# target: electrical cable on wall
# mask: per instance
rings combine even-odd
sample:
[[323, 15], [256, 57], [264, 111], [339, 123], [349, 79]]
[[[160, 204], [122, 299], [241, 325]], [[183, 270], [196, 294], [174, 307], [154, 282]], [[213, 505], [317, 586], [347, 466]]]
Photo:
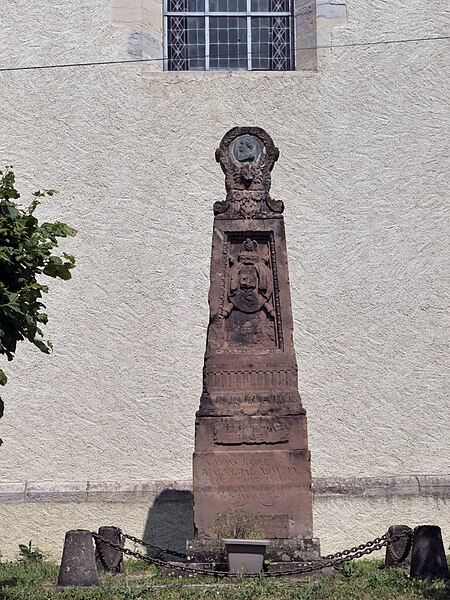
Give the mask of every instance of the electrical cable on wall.
[[[57, 64], [11, 67], [0, 67], [0, 72], [24, 71], [63, 68], [68, 68], [92, 66], [114, 65], [140, 63], [159, 62], [163, 62], [169, 60], [166, 58], [146, 58], [142, 59], [129, 59], [119, 60], [97, 61]], [[304, 46], [296, 47], [295, 50], [308, 50], [333, 49], [361, 47], [423, 42], [449, 40], [450, 36], [437, 36], [435, 37], [417, 38], [367, 42], [361, 42], [345, 44], [313, 46]], [[186, 57], [186, 59], [205, 58], [205, 53], [201, 56], [192, 56]], [[228, 55], [228, 58], [233, 58], [233, 55]]]

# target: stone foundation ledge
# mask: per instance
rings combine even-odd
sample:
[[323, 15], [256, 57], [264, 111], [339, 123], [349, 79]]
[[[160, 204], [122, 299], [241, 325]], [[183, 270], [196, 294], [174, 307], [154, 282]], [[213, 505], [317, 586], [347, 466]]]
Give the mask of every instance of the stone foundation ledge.
[[[269, 539], [264, 557], [268, 560], [280, 563], [286, 562], [305, 561], [316, 560], [320, 559], [320, 543], [318, 538], [279, 538], [277, 539]], [[225, 547], [223, 540], [217, 539], [193, 539], [187, 541], [186, 550], [189, 557], [196, 562], [214, 562], [220, 564], [226, 562]]]
[[[0, 482], [0, 503], [14, 502], [21, 503], [49, 502], [56, 503], [96, 503], [101, 502], [122, 503], [153, 502], [163, 491], [169, 501], [171, 491], [176, 502], [178, 492], [192, 492], [192, 480], [123, 480], [121, 481], [60, 481]], [[450, 474], [446, 475], [420, 475], [336, 478], [313, 478], [313, 491], [315, 499], [328, 498], [344, 498], [367, 497], [377, 498], [394, 497], [431, 497], [443, 499], [450, 498]]]
[[442, 498], [450, 498], [450, 475], [420, 475], [398, 476], [364, 477], [336, 478], [313, 478], [313, 492], [315, 497], [374, 497], [419, 496]]
[[[208, 571], [203, 576], [209, 576], [214, 577], [217, 572], [228, 572], [228, 567], [226, 563], [191, 563], [170, 561], [167, 566], [162, 568], [163, 575], [167, 577], [184, 578], [192, 578], [200, 576], [194, 570]], [[303, 569], [305, 562], [293, 562], [271, 562], [266, 566], [264, 570], [269, 573], [283, 573], [287, 571]], [[336, 571], [331, 567], [324, 567], [313, 573], [319, 572], [324, 575], [329, 575]], [[177, 565], [194, 569], [191, 573], [189, 571], [177, 569]], [[53, 586], [52, 589], [57, 589], [57, 586]], [[294, 578], [297, 575], [289, 575]], [[60, 590], [64, 591], [65, 587]]]

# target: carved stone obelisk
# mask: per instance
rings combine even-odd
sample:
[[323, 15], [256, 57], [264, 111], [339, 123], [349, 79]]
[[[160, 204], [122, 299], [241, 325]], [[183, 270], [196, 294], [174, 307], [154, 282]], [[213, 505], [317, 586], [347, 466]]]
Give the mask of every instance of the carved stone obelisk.
[[[215, 213], [211, 260], [210, 317], [205, 358], [203, 391], [196, 420], [194, 466], [194, 517], [197, 540], [217, 539], [214, 525], [218, 517], [237, 511], [252, 514], [268, 539], [298, 541], [297, 548], [305, 548], [305, 540], [311, 540], [313, 534], [310, 454], [308, 450], [306, 414], [298, 391], [296, 358], [293, 343], [293, 326], [282, 202], [270, 198], [271, 172], [279, 154], [270, 136], [262, 129], [255, 127], [234, 127], [223, 138], [215, 155], [226, 177], [226, 200], [214, 203]], [[308, 546], [318, 556], [318, 544], [316, 540]], [[295, 557], [306, 557], [296, 552]]]

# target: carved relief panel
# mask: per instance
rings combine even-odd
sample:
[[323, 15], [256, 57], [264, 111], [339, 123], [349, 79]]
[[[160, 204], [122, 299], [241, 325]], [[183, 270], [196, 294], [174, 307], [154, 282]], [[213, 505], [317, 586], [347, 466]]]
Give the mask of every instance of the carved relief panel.
[[214, 345], [216, 352], [266, 352], [276, 350], [281, 350], [283, 346], [279, 300], [279, 291], [275, 252], [275, 247], [270, 233], [258, 232], [231, 232], [226, 235], [223, 248], [222, 283], [223, 287], [221, 295], [218, 314], [213, 317], [210, 327], [209, 338]]

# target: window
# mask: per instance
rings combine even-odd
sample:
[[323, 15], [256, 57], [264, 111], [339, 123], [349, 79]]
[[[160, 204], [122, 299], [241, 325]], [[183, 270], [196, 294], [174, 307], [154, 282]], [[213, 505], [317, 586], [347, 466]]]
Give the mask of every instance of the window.
[[236, 69], [285, 71], [294, 69], [293, 52], [292, 0], [165, 0], [164, 19], [164, 52], [167, 69], [173, 71], [202, 70], [238, 70]]

